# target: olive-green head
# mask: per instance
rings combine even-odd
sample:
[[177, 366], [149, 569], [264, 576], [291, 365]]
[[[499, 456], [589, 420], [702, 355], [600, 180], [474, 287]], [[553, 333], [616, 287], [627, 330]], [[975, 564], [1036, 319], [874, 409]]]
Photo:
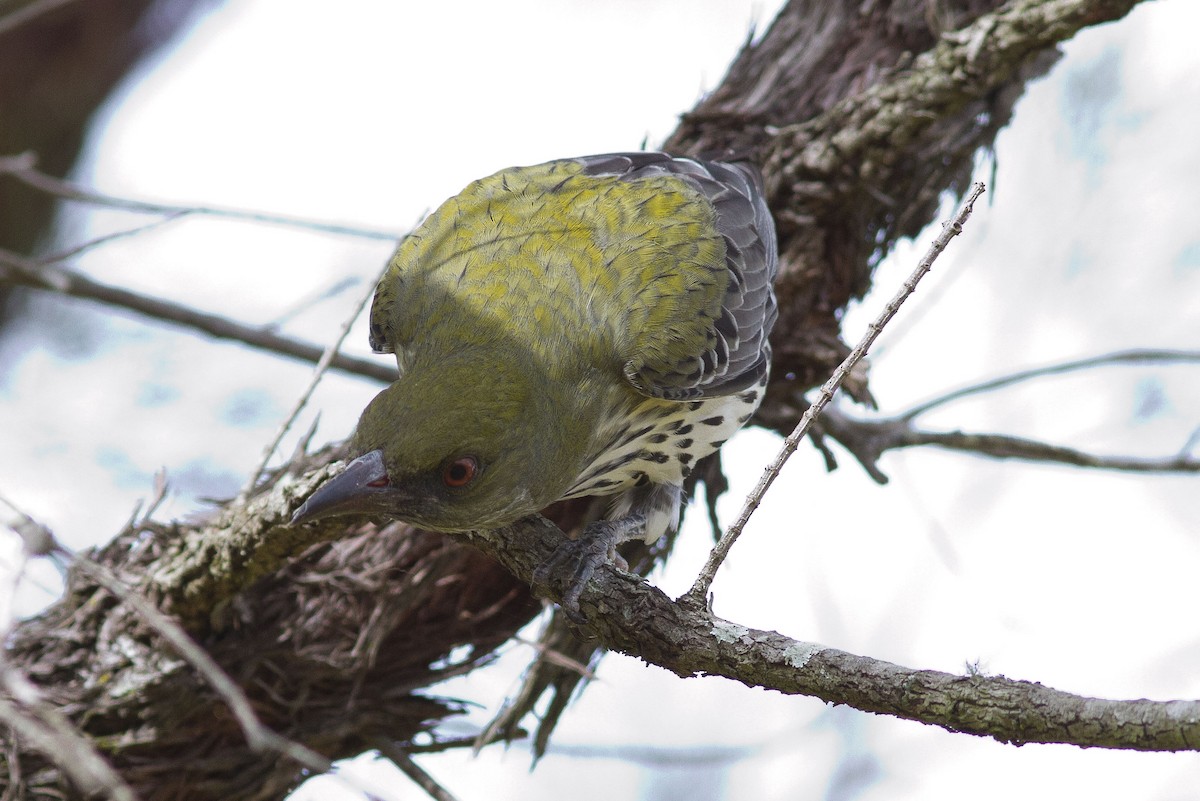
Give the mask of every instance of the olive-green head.
[[353, 458], [346, 470], [323, 484], [294, 514], [293, 523], [352, 513], [385, 515], [433, 530], [460, 531], [491, 528], [513, 522], [558, 500], [575, 474], [572, 470], [582, 443], [573, 448], [535, 382], [525, 381], [492, 363], [489, 370], [461, 363], [444, 365], [441, 369], [413, 369], [377, 395], [365, 409], [351, 441]]

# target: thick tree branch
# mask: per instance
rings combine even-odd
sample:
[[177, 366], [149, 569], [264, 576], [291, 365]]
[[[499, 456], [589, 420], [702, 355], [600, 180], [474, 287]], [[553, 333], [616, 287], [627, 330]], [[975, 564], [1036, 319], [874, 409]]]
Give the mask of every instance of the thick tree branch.
[[[977, 675], [963, 676], [908, 668], [725, 621], [696, 604], [676, 603], [641, 579], [610, 567], [598, 572], [580, 601], [589, 618], [585, 629], [607, 648], [637, 657], [684, 677], [716, 675], [785, 693], [814, 696], [825, 701], [1014, 743], [1061, 743], [1122, 749], [1168, 751], [1200, 750], [1200, 701], [1115, 701], [1076, 696], [1032, 682]], [[563, 534], [545, 519], [533, 518], [501, 530], [476, 535], [477, 544], [524, 581], [532, 581], [535, 568], [551, 556]], [[538, 587], [557, 599], [561, 588]]]
[[[1137, 4], [1137, 0], [1015, 0], [958, 31], [945, 34], [934, 48], [916, 57], [910, 68], [845, 100], [815, 119], [781, 130], [767, 146], [766, 171], [779, 199], [805, 197], [803, 181], [817, 179], [824, 185], [840, 183], [855, 194], [884, 179], [909, 148], [919, 141], [927, 129], [969, 103], [980, 99], [1005, 84], [1030, 56], [1073, 36], [1082, 28], [1123, 17]], [[849, 175], [858, 185], [855, 189], [843, 183]], [[796, 202], [779, 204], [796, 211]], [[878, 154], [889, 154], [877, 161]]]
[[[759, 73], [740, 74], [739, 65], [755, 61], [753, 54], [738, 60], [730, 74], [746, 82], [738, 88], [762, 107], [749, 127], [760, 132], [752, 141], [742, 141], [764, 166], [770, 203], [779, 225], [782, 270], [779, 281], [781, 346], [776, 348], [775, 375], [794, 374], [801, 387], [815, 386], [830, 374], [848, 350], [838, 339], [838, 310], [869, 287], [872, 267], [898, 237], [915, 235], [936, 209], [938, 195], [947, 185], [960, 194], [969, 183], [974, 153], [1008, 120], [1017, 87], [1049, 66], [1043, 56], [1084, 27], [1124, 17], [1138, 0], [1016, 0], [952, 33], [946, 33], [907, 64], [881, 63], [863, 55], [862, 76], [842, 76], [842, 81], [867, 80], [871, 70], [884, 70], [887, 76], [824, 107], [814, 116], [796, 118], [790, 108], [772, 103], [767, 88], [785, 79], [761, 64]], [[861, 39], [871, 34], [829, 25], [817, 3], [794, 1], [787, 7], [805, 6], [816, 28], [826, 24], [834, 32], [823, 32], [823, 42], [844, 48], [842, 55], [829, 55], [835, 65], [843, 55], [849, 70]], [[787, 46], [771, 55], [777, 63], [803, 62], [807, 55]], [[785, 402], [787, 387], [778, 384], [768, 393], [767, 406]], [[776, 24], [797, 24], [784, 13]]]

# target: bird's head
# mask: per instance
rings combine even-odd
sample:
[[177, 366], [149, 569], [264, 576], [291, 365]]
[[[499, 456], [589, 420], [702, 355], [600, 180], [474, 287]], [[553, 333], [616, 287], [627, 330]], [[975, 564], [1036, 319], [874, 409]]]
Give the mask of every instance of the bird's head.
[[536, 384], [508, 374], [493, 363], [486, 372], [458, 369], [452, 364], [436, 370], [413, 369], [377, 395], [365, 409], [350, 443], [354, 457], [343, 472], [324, 483], [295, 513], [292, 523], [307, 522], [331, 516], [356, 513], [384, 515], [433, 530], [460, 531], [491, 528], [513, 522], [550, 504], [564, 492], [571, 474], [569, 434], [548, 415], [553, 413]]

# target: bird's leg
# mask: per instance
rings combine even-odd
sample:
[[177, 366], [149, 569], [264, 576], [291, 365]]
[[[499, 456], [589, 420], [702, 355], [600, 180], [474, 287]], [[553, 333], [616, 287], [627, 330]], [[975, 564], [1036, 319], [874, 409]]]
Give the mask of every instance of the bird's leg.
[[645, 532], [646, 514], [634, 513], [616, 519], [591, 522], [585, 526], [578, 538], [566, 540], [560, 544], [550, 558], [536, 569], [533, 577], [535, 584], [550, 585], [553, 579], [560, 579], [566, 587], [559, 605], [570, 619], [578, 623], [586, 621], [579, 607], [579, 600], [584, 588], [599, 566], [612, 563], [623, 569], [628, 567], [616, 551], [617, 546], [629, 540], [641, 538]]

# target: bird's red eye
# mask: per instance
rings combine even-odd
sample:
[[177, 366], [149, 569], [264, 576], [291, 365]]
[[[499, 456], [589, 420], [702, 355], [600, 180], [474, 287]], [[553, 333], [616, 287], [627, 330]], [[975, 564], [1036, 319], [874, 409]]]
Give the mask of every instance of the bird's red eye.
[[374, 488], [385, 488], [390, 486], [390, 478], [385, 475], [382, 477], [367, 483], [366, 486]]
[[471, 482], [477, 473], [478, 465], [474, 457], [462, 457], [447, 464], [443, 469], [442, 478], [444, 484], [449, 487], [454, 488], [464, 487]]

